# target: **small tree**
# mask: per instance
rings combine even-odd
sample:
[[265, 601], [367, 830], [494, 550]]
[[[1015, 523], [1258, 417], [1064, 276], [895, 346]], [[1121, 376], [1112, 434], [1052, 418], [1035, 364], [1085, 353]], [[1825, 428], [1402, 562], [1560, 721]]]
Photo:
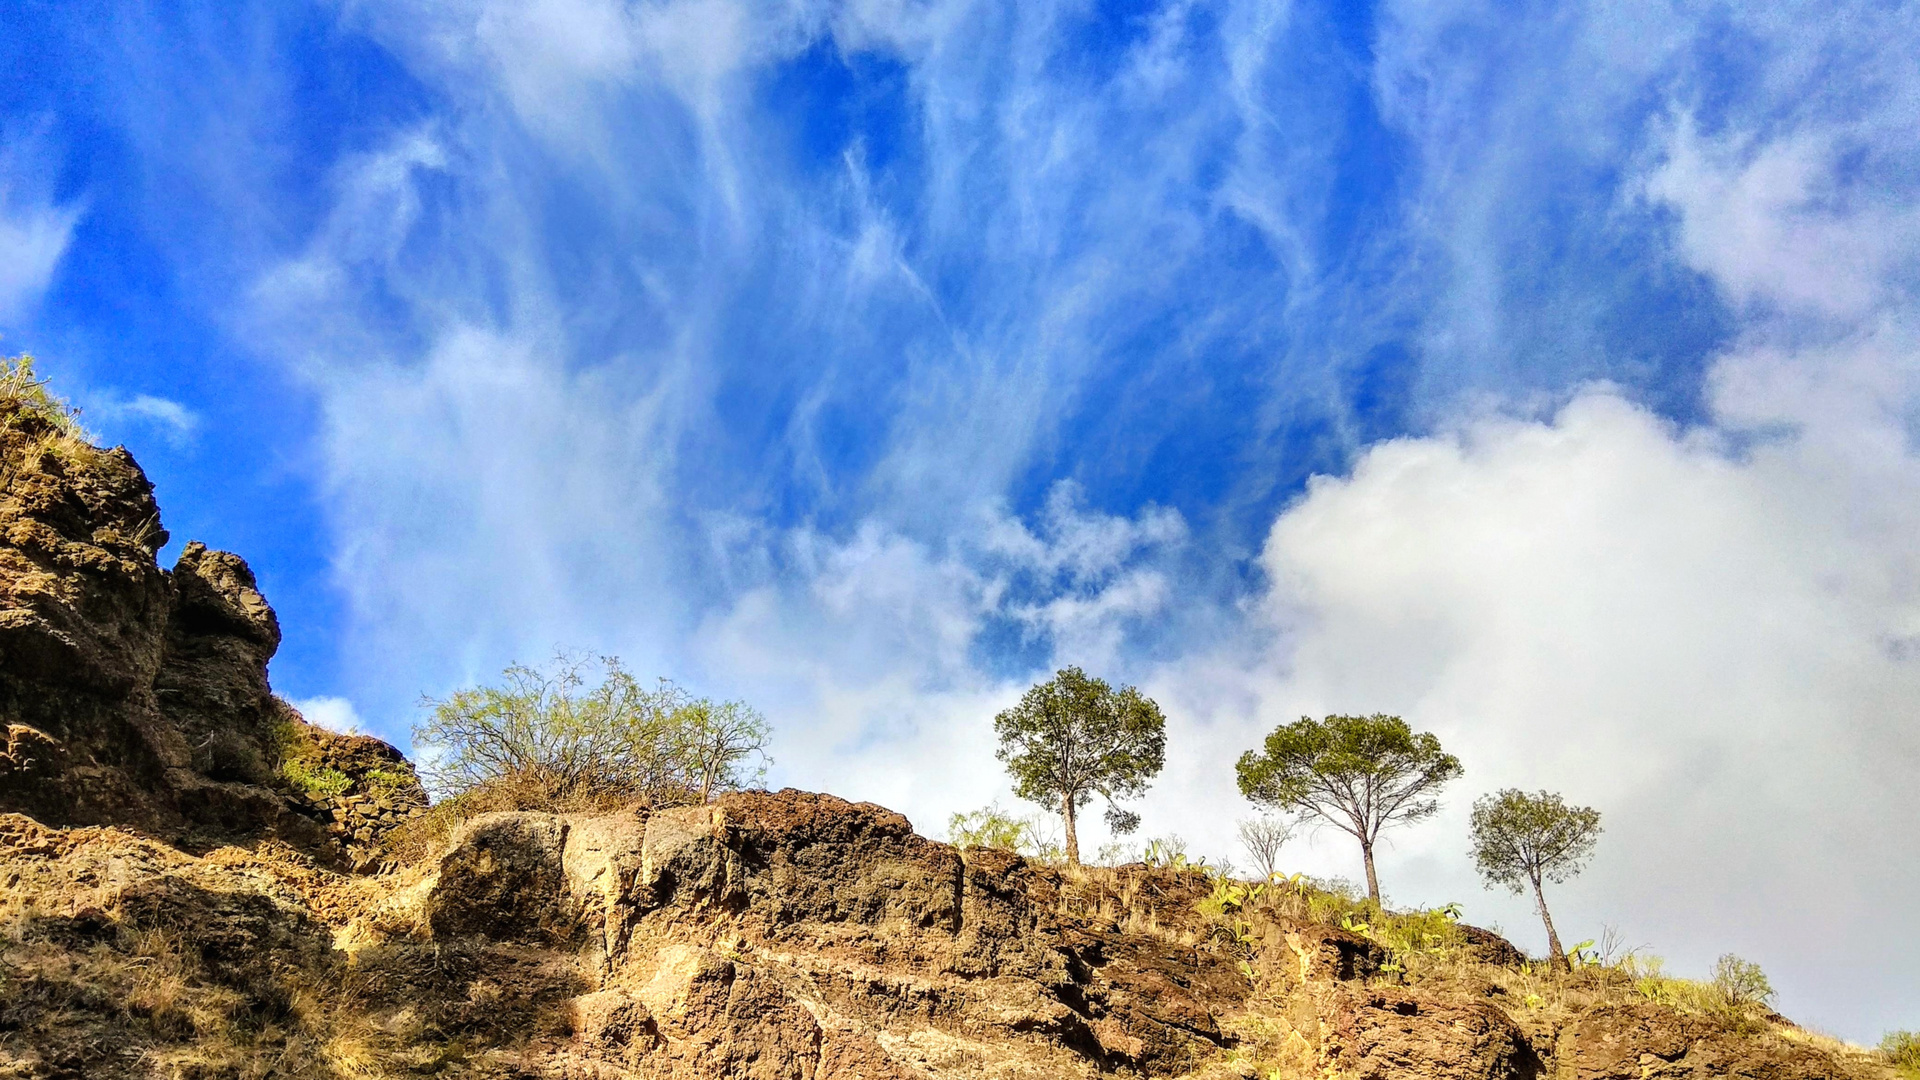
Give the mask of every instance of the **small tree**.
[[[715, 703], [703, 698], [686, 701], [669, 715], [678, 763], [702, 804], [710, 801], [715, 790], [738, 789], [763, 778], [768, 759], [764, 749], [771, 732], [763, 716], [741, 701]], [[759, 756], [760, 765], [750, 772], [745, 769], [750, 757]]]
[[1920, 1031], [1894, 1030], [1886, 1033], [1880, 1045], [1881, 1050], [1896, 1069], [1904, 1077], [1920, 1080]]
[[1141, 794], [1164, 764], [1165, 719], [1157, 704], [1128, 685], [1116, 691], [1100, 679], [1087, 677], [1077, 666], [1060, 669], [1052, 680], [1029, 688], [1017, 705], [996, 715], [995, 728], [1000, 741], [997, 758], [1007, 765], [1020, 797], [1060, 810], [1065, 829], [1065, 852], [1069, 864], [1078, 866], [1077, 812], [1098, 793], [1109, 802], [1108, 823], [1117, 832], [1127, 832], [1138, 826], [1138, 817], [1114, 806], [1116, 800]]
[[1267, 814], [1240, 821], [1237, 832], [1241, 843], [1265, 879], [1271, 880], [1278, 868], [1278, 855], [1284, 844], [1291, 839], [1294, 827], [1290, 821], [1277, 815]]
[[1518, 895], [1530, 886], [1545, 927], [1552, 958], [1571, 964], [1564, 954], [1544, 898], [1543, 881], [1561, 883], [1580, 872], [1601, 834], [1600, 813], [1592, 808], [1567, 806], [1559, 795], [1542, 791], [1532, 795], [1516, 789], [1505, 789], [1475, 801], [1471, 819], [1473, 854], [1479, 872], [1489, 884], [1505, 886]]
[[1415, 733], [1398, 717], [1375, 714], [1371, 716], [1330, 715], [1322, 722], [1304, 716], [1299, 722], [1278, 727], [1265, 739], [1264, 752], [1247, 751], [1236, 764], [1240, 792], [1255, 804], [1303, 813], [1353, 835], [1361, 845], [1370, 899], [1380, 902], [1374, 854], [1379, 835], [1386, 827], [1423, 820], [1438, 811], [1437, 790], [1464, 772], [1457, 758], [1443, 752], [1437, 738], [1429, 733]]
[[1769, 979], [1758, 964], [1729, 953], [1718, 957], [1712, 974], [1711, 983], [1729, 1009], [1739, 1010], [1751, 1006], [1765, 1006], [1776, 996]]

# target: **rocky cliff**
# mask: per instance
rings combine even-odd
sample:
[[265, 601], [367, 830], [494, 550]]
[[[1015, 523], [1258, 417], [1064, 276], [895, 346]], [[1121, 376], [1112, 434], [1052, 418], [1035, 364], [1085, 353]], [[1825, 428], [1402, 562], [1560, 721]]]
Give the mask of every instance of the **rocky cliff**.
[[1281, 912], [1224, 922], [1206, 913], [1212, 882], [1197, 872], [1131, 867], [1064, 872], [1002, 851], [961, 851], [917, 836], [903, 817], [876, 806], [792, 791], [728, 794], [711, 806], [594, 816], [502, 812], [469, 820], [434, 858], [374, 875], [340, 874], [275, 840], [193, 854], [112, 828], [48, 828], [22, 815], [0, 815], [4, 988], [0, 990], [0, 1077], [407, 1077], [412, 1076], [812, 1080], [1130, 1076], [1643, 1080], [1648, 1077], [1891, 1078], [1883, 1062], [1770, 1017], [1711, 1016], [1646, 999], [1615, 970], [1568, 974], [1517, 966], [1469, 940], [1414, 967], [1368, 936]]
[[[15, 811], [52, 825], [112, 824], [193, 845], [274, 835], [316, 855], [347, 858], [349, 843], [327, 830], [329, 806], [316, 809], [284, 772], [290, 754], [364, 757], [378, 740], [343, 738], [310, 726], [269, 691], [266, 666], [281, 641], [278, 622], [242, 558], [189, 542], [171, 570], [161, 569], [154, 556], [168, 541], [148, 478], [126, 450], [93, 447], [45, 395], [0, 395], [0, 725], [0, 811]], [[407, 805], [425, 802], [405, 760], [389, 748]]]
[[990, 849], [964, 851], [920, 837], [901, 815], [804, 791], [729, 793], [711, 805], [593, 815], [505, 812], [471, 818], [419, 859], [380, 858], [382, 833], [425, 804], [410, 765], [386, 744], [313, 729], [270, 694], [265, 669], [280, 639], [275, 617], [240, 558], [189, 544], [171, 571], [153, 557], [166, 540], [147, 480], [125, 451], [94, 449], [41, 409], [0, 405], [0, 709], [8, 733], [0, 767], [0, 1078], [545, 1077], [579, 1080], [909, 1080], [1066, 1077], [1643, 1078], [1737, 1076], [1783, 1080], [1891, 1077], [1884, 1062], [1763, 1013], [1694, 1009], [1650, 994], [1619, 968], [1558, 972], [1530, 964], [1498, 936], [1440, 920], [1398, 939], [1338, 917], [1334, 899], [1299, 885], [1258, 894], [1192, 871], [1142, 866], [1067, 870]]

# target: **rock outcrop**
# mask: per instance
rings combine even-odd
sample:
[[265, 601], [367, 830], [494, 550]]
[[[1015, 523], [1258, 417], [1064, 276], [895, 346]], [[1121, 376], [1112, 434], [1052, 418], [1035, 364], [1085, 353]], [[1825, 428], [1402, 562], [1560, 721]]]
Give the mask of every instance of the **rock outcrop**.
[[[310, 744], [328, 741], [269, 691], [266, 666], [280, 643], [279, 625], [244, 559], [190, 542], [169, 572], [154, 557], [168, 540], [148, 479], [126, 450], [92, 447], [45, 405], [0, 398], [0, 726], [0, 811], [16, 811], [56, 825], [120, 825], [181, 842], [202, 844], [253, 837], [279, 837], [307, 850], [346, 856], [342, 839], [327, 832], [327, 812], [308, 805], [280, 774], [289, 743], [311, 730]], [[424, 803], [408, 766], [402, 786]]]
[[907, 1080], [1129, 1076], [1210, 1079], [1286, 1076], [1495, 1080], [1748, 1076], [1773, 1080], [1893, 1080], [1885, 1066], [1770, 1023], [1752, 1028], [1616, 994], [1553, 1018], [1486, 983], [1404, 985], [1384, 969], [1380, 946], [1334, 926], [1280, 923], [1270, 939], [1247, 948], [1209, 932], [1195, 904], [1209, 889], [1201, 874], [1141, 867], [1068, 874], [1002, 851], [963, 851], [918, 837], [897, 813], [820, 794], [730, 793], [711, 806], [594, 816], [499, 812], [472, 819], [427, 863], [370, 876], [338, 873], [275, 841], [197, 855], [110, 828], [47, 828], [21, 815], [0, 815], [1, 896], [0, 1075], [42, 1077], [238, 1076], [270, 1057], [281, 1075], [337, 1078], [427, 1075], [645, 1080]]

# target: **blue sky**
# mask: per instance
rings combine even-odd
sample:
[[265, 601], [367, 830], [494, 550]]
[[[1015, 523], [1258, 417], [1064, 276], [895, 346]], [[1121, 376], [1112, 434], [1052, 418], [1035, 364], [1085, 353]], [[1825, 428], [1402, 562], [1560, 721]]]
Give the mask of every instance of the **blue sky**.
[[[417, 700], [568, 645], [761, 705], [780, 729], [774, 780], [888, 802], [934, 833], [946, 814], [1010, 796], [992, 760], [987, 720], [1037, 674], [1074, 662], [1147, 687], [1175, 718], [1169, 775], [1143, 806], [1147, 828], [1226, 856], [1238, 814], [1226, 763], [1278, 721], [1332, 710], [1399, 712], [1461, 747], [1470, 772], [1447, 815], [1403, 837], [1381, 875], [1404, 903], [1455, 900], [1531, 943], [1526, 906], [1481, 890], [1462, 861], [1470, 795], [1507, 784], [1560, 789], [1610, 815], [1603, 855], [1561, 902], [1574, 940], [1609, 924], [1696, 972], [1729, 949], [1762, 961], [1791, 1013], [1858, 1040], [1920, 1021], [1913, 951], [1872, 937], [1920, 888], [1912, 783], [1920, 619], [1914, 305], [1920, 164], [1916, 15], [1888, 4], [1076, 3], [450, 0], [438, 3], [14, 3], [0, 13], [0, 346], [34, 352], [102, 437], [129, 445], [157, 483], [170, 530], [247, 556], [288, 630], [273, 684], [312, 713], [405, 742]], [[1352, 853], [1326, 835], [1296, 845], [1301, 866], [1352, 876]]]

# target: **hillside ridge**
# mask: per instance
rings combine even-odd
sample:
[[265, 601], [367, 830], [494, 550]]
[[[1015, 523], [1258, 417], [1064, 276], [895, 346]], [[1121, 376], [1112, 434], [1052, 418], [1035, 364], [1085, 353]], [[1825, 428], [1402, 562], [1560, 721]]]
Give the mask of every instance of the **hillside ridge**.
[[0, 403], [0, 704], [6, 730], [0, 789], [0, 1078], [549, 1077], [573, 1080], [774, 1080], [1093, 1077], [1630, 1078], [1737, 1075], [1778, 1080], [1891, 1077], [1881, 1058], [1806, 1034], [1779, 1017], [1704, 1013], [1650, 997], [1617, 967], [1564, 973], [1529, 963], [1508, 942], [1435, 913], [1377, 914], [1378, 927], [1354, 921], [1351, 901], [1300, 883], [1257, 890], [1198, 870], [1163, 866], [1067, 867], [929, 840], [887, 808], [803, 791], [725, 793], [708, 805], [630, 808], [610, 813], [495, 812], [471, 817], [416, 856], [383, 841], [427, 804], [411, 764], [387, 743], [318, 729], [273, 695], [266, 676], [280, 626], [244, 559], [189, 543], [170, 570], [154, 557], [167, 541], [148, 479], [125, 449], [99, 449], [31, 399]]

